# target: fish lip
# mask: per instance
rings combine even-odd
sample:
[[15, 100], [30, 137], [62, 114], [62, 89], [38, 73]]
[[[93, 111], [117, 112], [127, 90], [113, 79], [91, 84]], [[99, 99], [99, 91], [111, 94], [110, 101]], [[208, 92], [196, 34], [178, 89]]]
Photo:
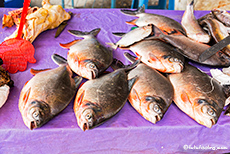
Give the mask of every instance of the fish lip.
[[82, 129], [83, 131], [88, 130], [89, 130], [89, 124], [85, 122], [84, 124], [83, 122]]
[[213, 119], [210, 119], [211, 122], [211, 126], [215, 125], [216, 123], [215, 119], [211, 118]]
[[155, 116], [156, 119], [155, 123], [161, 120], [161, 117], [158, 115]]
[[30, 130], [34, 130], [32, 129], [37, 128], [37, 125], [35, 121], [31, 121], [30, 124]]
[[94, 70], [91, 71], [91, 76], [90, 74], [89, 79], [94, 79], [98, 77], [98, 71], [94, 69]]

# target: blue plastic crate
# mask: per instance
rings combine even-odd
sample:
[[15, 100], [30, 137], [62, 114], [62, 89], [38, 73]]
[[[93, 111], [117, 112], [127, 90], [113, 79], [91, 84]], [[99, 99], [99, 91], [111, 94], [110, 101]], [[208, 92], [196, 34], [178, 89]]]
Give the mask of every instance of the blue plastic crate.
[[4, 7], [9, 8], [22, 8], [23, 6], [23, 4], [24, 0], [4, 0]]

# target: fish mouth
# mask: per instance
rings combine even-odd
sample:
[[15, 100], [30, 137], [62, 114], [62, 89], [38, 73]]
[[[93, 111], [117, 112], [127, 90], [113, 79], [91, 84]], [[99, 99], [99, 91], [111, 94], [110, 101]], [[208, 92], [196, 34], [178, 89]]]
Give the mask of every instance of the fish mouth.
[[98, 71], [94, 70], [92, 71], [91, 72], [91, 79], [94, 79], [98, 77]]
[[209, 119], [211, 120], [211, 126], [215, 125], [216, 123], [217, 122], [213, 119]]
[[161, 120], [161, 117], [158, 115], [155, 116], [156, 119], [155, 123]]
[[89, 130], [89, 126], [88, 123], [83, 123], [82, 129], [83, 131], [88, 130]]
[[31, 121], [30, 124], [30, 130], [34, 130], [32, 129], [37, 128], [37, 125], [35, 121]]

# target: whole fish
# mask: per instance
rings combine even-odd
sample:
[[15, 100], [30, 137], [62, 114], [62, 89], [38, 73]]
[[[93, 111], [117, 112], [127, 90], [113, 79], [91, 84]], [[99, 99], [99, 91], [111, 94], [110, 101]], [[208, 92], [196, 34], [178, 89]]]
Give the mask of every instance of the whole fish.
[[[74, 102], [74, 110], [77, 120], [79, 127], [84, 131], [92, 128], [100, 124], [113, 116], [120, 111], [126, 102], [131, 89], [136, 79], [135, 78], [128, 80], [126, 72], [128, 68], [121, 68], [111, 73], [102, 76], [98, 78], [86, 81], [79, 89], [77, 93], [76, 98]], [[137, 63], [135, 63], [128, 69], [132, 69]]]
[[159, 32], [155, 32], [157, 35], [147, 38], [148, 40], [155, 39], [162, 39], [168, 43], [181, 50], [176, 50], [178, 51], [183, 55], [191, 60], [192, 60], [199, 63], [214, 66], [229, 66], [230, 64], [230, 58], [225, 54], [221, 51], [219, 51], [215, 54], [206, 60], [202, 62], [199, 61], [199, 57], [201, 54], [202, 53], [210, 47], [209, 45], [197, 42], [183, 35], [167, 35], [163, 33], [160, 29], [156, 28], [156, 30]]
[[[174, 93], [173, 87], [169, 80], [164, 76], [160, 73], [154, 69], [142, 63], [140, 63], [137, 67], [131, 70], [128, 74], [128, 79], [131, 79], [137, 76], [137, 79], [133, 86], [133, 87], [129, 95], [128, 99], [131, 105], [136, 109], [138, 113], [144, 117], [147, 120], [155, 124], [156, 122], [160, 121], [163, 117], [168, 108], [171, 104], [173, 99]], [[125, 53], [125, 55], [129, 60], [133, 61], [132, 57], [127, 53]]]
[[174, 88], [174, 101], [177, 106], [184, 112], [189, 116], [200, 124], [210, 128], [215, 124], [216, 124], [220, 115], [223, 110], [226, 98], [220, 84], [209, 76], [195, 67], [191, 65], [187, 64], [183, 72], [175, 74], [169, 74], [168, 77], [172, 84]]
[[70, 49], [67, 56], [67, 61], [71, 69], [77, 74], [85, 78], [90, 79], [96, 78], [104, 71], [110, 66], [113, 60], [113, 55], [112, 50], [104, 46], [97, 40], [96, 36], [100, 31], [99, 27], [98, 29], [93, 30], [89, 32], [84, 32], [73, 30], [69, 30], [70, 33], [78, 37], [82, 37], [85, 39], [79, 40], [75, 40], [69, 43], [65, 44], [60, 44], [62, 47]]
[[136, 56], [140, 58], [141, 56], [141, 61], [147, 65], [161, 72], [168, 73], [178, 73], [182, 71], [184, 66], [184, 57], [178, 52], [176, 51], [179, 50], [175, 48], [166, 43], [159, 40], [144, 40], [130, 46], [129, 48]]
[[[109, 44], [112, 48], [116, 49], [118, 47], [127, 47], [135, 43], [136, 42], [138, 42], [149, 36], [153, 35], [154, 26], [151, 24], [146, 26], [140, 27], [138, 27], [133, 30], [132, 30], [125, 34], [119, 33], [119, 34], [122, 38], [118, 41], [115, 43], [106, 43]], [[118, 35], [118, 33], [115, 33], [113, 34]]]
[[121, 12], [127, 15], [129, 15], [139, 17], [138, 19], [135, 19], [129, 22], [126, 23], [130, 24], [135, 25], [139, 27], [145, 26], [151, 24], [152, 24], [158, 27], [162, 30], [165, 31], [170, 34], [170, 33], [174, 33], [175, 31], [176, 30], [183, 34], [185, 34], [185, 32], [183, 28], [180, 23], [171, 18], [161, 15], [155, 14], [145, 13], [145, 7], [143, 4], [143, 6], [139, 8], [136, 10], [132, 10], [122, 9]]
[[194, 15], [194, 8], [193, 3], [194, 5], [194, 0], [192, 0], [190, 4], [188, 4], [184, 13], [182, 17], [181, 23], [186, 32], [187, 36], [192, 39], [196, 41], [204, 43], [208, 43], [209, 42], [211, 38], [202, 28], [199, 24], [197, 20]]
[[[227, 29], [221, 22], [216, 19], [212, 18], [209, 18], [204, 20], [200, 23], [203, 25], [207, 27], [208, 27], [209, 30], [212, 36], [216, 42], [219, 42], [228, 36], [229, 36], [228, 30]], [[228, 45], [222, 50], [226, 55], [230, 56], [230, 45]]]
[[212, 14], [220, 21], [225, 25], [229, 27], [230, 27], [230, 13], [229, 13], [225, 10], [219, 8], [211, 10]]
[[32, 70], [32, 72], [38, 73], [26, 83], [22, 89], [20, 94], [18, 106], [24, 122], [27, 127], [31, 130], [42, 126], [67, 107], [73, 98], [82, 79], [81, 77], [77, 76], [74, 78], [72, 78], [72, 72], [69, 66], [65, 64], [60, 64], [60, 66], [51, 70], [41, 71]]

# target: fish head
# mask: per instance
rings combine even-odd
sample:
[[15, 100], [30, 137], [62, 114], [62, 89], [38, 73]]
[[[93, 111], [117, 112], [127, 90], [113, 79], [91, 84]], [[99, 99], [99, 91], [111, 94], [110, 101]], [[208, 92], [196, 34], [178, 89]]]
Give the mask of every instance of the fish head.
[[102, 117], [102, 112], [101, 112], [102, 110], [95, 104], [89, 102], [87, 103], [82, 107], [81, 108], [79, 111], [80, 111], [77, 117], [77, 120], [78, 124], [83, 131], [88, 130], [92, 128], [98, 124], [101, 120], [103, 116]]
[[166, 69], [166, 72], [169, 73], [180, 73], [184, 68], [184, 60], [177, 57], [176, 57], [169, 55], [164, 55], [162, 58], [162, 63]]
[[215, 102], [210, 103], [210, 99], [209, 101], [205, 99], [198, 99], [195, 104], [195, 109], [194, 107], [195, 113], [194, 111], [196, 121], [197, 121], [201, 124], [207, 126], [205, 127], [211, 128], [215, 123], [216, 125], [219, 116], [218, 112], [215, 106]]
[[90, 60], [84, 60], [80, 62], [80, 69], [81, 73], [78, 73], [83, 77], [89, 79], [93, 79], [98, 77], [99, 71], [96, 61]]
[[166, 104], [164, 100], [162, 98], [154, 96], [145, 96], [144, 100], [143, 100], [145, 105], [142, 107], [144, 107], [142, 112], [143, 116], [145, 116], [147, 120], [148, 120], [155, 124], [157, 122], [161, 120], [166, 110], [165, 107], [166, 109]]
[[50, 116], [50, 108], [48, 104], [42, 101], [40, 101], [34, 100], [33, 102], [32, 100], [28, 107], [27, 114], [28, 121], [27, 123], [27, 127], [29, 127], [32, 131], [32, 129], [41, 127], [44, 124], [49, 120]]

